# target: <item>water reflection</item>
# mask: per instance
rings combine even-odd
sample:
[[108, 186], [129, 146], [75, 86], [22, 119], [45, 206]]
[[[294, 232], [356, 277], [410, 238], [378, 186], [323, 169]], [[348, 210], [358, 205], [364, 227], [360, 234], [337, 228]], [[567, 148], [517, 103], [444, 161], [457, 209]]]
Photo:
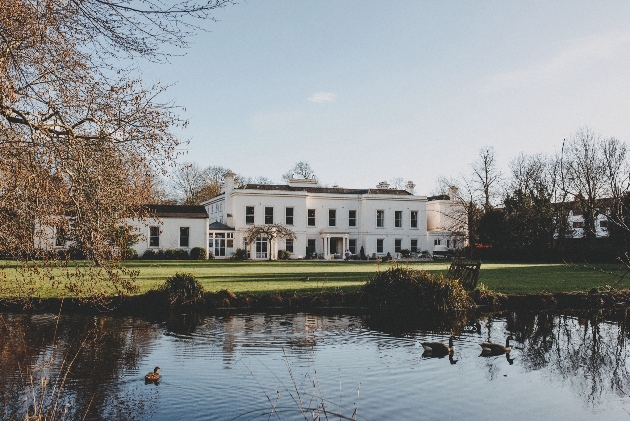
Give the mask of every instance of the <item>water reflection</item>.
[[[346, 376], [363, 384], [373, 420], [384, 405], [418, 406], [418, 396], [432, 403], [446, 387], [463, 402], [475, 391], [509, 376], [523, 378], [518, 386], [526, 390], [531, 383], [542, 390], [566, 387], [586, 408], [615, 407], [610, 396], [618, 398], [617, 404], [623, 406], [630, 390], [630, 371], [628, 367], [628, 315], [527, 313], [523, 312], [486, 317], [455, 313], [442, 317], [420, 315], [404, 318], [399, 317], [296, 314], [264, 314], [204, 316], [189, 314], [148, 321], [139, 318], [5, 314], [0, 317], [0, 419], [24, 419], [27, 412], [42, 411], [56, 403], [59, 411], [66, 411], [69, 419], [151, 419], [168, 412], [161, 404], [166, 398], [173, 411], [205, 409], [196, 418], [222, 418], [235, 408], [244, 413], [262, 387], [273, 387], [273, 379], [263, 379], [267, 370], [278, 378], [278, 367], [285, 367], [285, 361], [314, 370], [319, 355], [328, 364], [339, 363]], [[427, 340], [447, 341], [451, 334], [455, 335], [457, 352], [453, 355], [435, 356], [424, 354], [420, 342]], [[479, 346], [481, 342], [502, 342], [510, 335], [514, 337], [511, 352], [500, 355], [483, 354]], [[165, 360], [170, 363], [164, 382], [145, 385], [142, 378], [148, 369]], [[212, 398], [218, 401], [212, 408], [190, 398], [201, 390], [212, 390]], [[472, 406], [465, 409], [447, 409], [454, 418], [479, 417]], [[333, 372], [320, 380], [333, 390], [337, 373]], [[224, 374], [212, 368], [215, 360], [224, 368], [235, 370], [233, 374]], [[459, 383], [455, 386], [441, 383], [455, 374]], [[47, 396], [42, 400], [24, 399], [33, 394]], [[62, 383], [59, 400], [51, 391]], [[431, 376], [431, 382], [418, 382], [421, 375]], [[233, 390], [247, 390], [250, 395], [240, 396]], [[171, 388], [169, 397], [160, 392], [165, 388]], [[241, 372], [244, 364], [250, 372]]]

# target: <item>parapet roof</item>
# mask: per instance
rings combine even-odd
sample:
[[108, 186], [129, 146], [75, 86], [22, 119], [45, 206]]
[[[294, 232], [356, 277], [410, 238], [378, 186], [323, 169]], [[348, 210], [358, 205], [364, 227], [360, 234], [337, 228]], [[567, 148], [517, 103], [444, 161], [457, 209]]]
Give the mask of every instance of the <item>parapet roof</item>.
[[396, 195], [406, 196], [413, 195], [406, 190], [390, 189], [351, 189], [332, 187], [334, 188], [318, 187], [294, 187], [287, 185], [247, 184], [236, 189], [237, 190], [245, 189], [254, 190], [294, 191], [299, 192], [304, 191], [310, 193], [350, 194], [354, 195], [369, 194]]

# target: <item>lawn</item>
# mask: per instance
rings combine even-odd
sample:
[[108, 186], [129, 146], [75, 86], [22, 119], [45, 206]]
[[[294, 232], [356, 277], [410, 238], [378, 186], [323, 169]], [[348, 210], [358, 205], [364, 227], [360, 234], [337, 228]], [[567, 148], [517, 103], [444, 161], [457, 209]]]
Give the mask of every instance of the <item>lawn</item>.
[[[237, 293], [241, 292], [260, 293], [281, 290], [317, 290], [323, 288], [341, 288], [345, 290], [355, 290], [365, 283], [376, 271], [387, 269], [391, 265], [362, 262], [323, 262], [319, 261], [271, 262], [241, 262], [219, 261], [194, 262], [158, 261], [136, 261], [125, 263], [128, 267], [141, 270], [138, 282], [142, 292], [156, 287], [168, 277], [177, 272], [189, 272], [199, 279], [207, 290], [214, 291], [229, 289]], [[622, 273], [620, 265], [597, 265], [595, 269], [589, 267], [555, 264], [482, 263], [480, 280], [487, 288], [504, 293], [527, 293], [579, 291], [614, 284], [618, 281]], [[448, 270], [449, 262], [423, 262], [419, 263], [402, 263], [408, 266], [435, 273]], [[615, 285], [619, 288], [630, 288], [630, 275]], [[600, 269], [612, 273], [602, 273]]]
[[[138, 269], [140, 274], [137, 280], [140, 294], [158, 287], [168, 277], [178, 272], [187, 272], [193, 274], [209, 292], [229, 289], [237, 293], [251, 293], [256, 294], [283, 290], [310, 291], [339, 288], [348, 291], [355, 291], [379, 270], [386, 270], [391, 264], [379, 264], [371, 262], [315, 261], [275, 261], [271, 262], [233, 261], [129, 261], [124, 263], [129, 269]], [[597, 265], [596, 268], [555, 264], [482, 263], [480, 281], [489, 289], [504, 293], [525, 293], [585, 291], [607, 285], [630, 289], [630, 275], [619, 282], [622, 271], [621, 265]], [[449, 262], [421, 262], [417, 263], [401, 263], [407, 266], [435, 273], [447, 270]], [[43, 285], [40, 291], [42, 297], [60, 296], [62, 292]]]

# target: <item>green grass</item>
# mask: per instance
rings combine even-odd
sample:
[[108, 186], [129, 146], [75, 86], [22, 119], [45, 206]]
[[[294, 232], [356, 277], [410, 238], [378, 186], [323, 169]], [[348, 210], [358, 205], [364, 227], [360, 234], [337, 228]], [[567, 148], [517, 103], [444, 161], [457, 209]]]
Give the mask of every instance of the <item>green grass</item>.
[[[259, 294], [277, 291], [319, 291], [323, 288], [328, 290], [337, 288], [347, 291], [356, 291], [378, 270], [386, 270], [390, 265], [370, 262], [275, 261], [271, 262], [199, 261], [129, 261], [124, 263], [126, 267], [141, 271], [137, 281], [140, 293], [157, 288], [169, 277], [178, 272], [188, 272], [197, 278], [207, 291], [214, 292], [228, 288], [237, 294], [246, 293]], [[529, 294], [545, 292], [560, 292], [585, 291], [607, 285], [630, 289], [630, 275], [618, 283], [623, 268], [619, 265], [595, 265], [596, 269], [580, 266], [570, 267], [560, 264], [482, 263], [480, 281], [489, 289], [506, 294], [515, 293]], [[404, 265], [434, 273], [447, 270], [449, 262], [404, 263]], [[64, 296], [62, 289], [53, 289], [44, 284], [39, 291], [41, 298]], [[601, 273], [600, 269], [614, 274]], [[300, 280], [305, 277], [309, 277], [308, 281]]]

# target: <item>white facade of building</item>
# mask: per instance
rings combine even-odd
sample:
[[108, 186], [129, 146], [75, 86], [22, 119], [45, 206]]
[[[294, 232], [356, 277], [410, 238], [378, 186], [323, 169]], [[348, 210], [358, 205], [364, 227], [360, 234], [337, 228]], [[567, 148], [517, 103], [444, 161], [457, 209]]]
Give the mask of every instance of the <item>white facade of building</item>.
[[[413, 252], [434, 251], [427, 232], [427, 197], [415, 195], [413, 182], [408, 183], [406, 190], [390, 189], [386, 183], [382, 183], [375, 189], [318, 188], [315, 180], [291, 179], [287, 185], [246, 185], [241, 188], [235, 188], [233, 173], [227, 173], [221, 195], [203, 203], [210, 218], [210, 250], [214, 252], [216, 258], [228, 258], [237, 247], [247, 250], [251, 259], [276, 259], [278, 250], [288, 250], [293, 258], [301, 258], [313, 253], [327, 259], [343, 257], [346, 250], [358, 255], [362, 246], [367, 256], [383, 256], [389, 253], [395, 257], [403, 248]], [[262, 238], [254, 244], [247, 244], [245, 233], [250, 226], [277, 223], [288, 226], [295, 232], [296, 240], [276, 239], [271, 244]], [[223, 241], [230, 243], [231, 247], [220, 248]]]
[[139, 242], [132, 246], [141, 257], [147, 249], [160, 250], [183, 249], [189, 252], [194, 247], [208, 248], [208, 217], [202, 206], [156, 205], [148, 206], [155, 214], [156, 218], [148, 218], [144, 221], [134, 220], [127, 221], [129, 225], [135, 227], [135, 234], [140, 234]]

